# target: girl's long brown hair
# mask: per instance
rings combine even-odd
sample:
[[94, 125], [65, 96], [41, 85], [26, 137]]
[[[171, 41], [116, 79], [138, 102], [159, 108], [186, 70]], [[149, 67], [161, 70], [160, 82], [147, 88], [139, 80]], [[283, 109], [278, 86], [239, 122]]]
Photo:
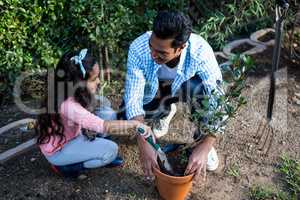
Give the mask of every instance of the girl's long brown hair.
[[[54, 71], [50, 72], [48, 69], [48, 83], [46, 87], [45, 93], [46, 93], [44, 101], [42, 103], [42, 107], [46, 108], [46, 112], [38, 116], [36, 127], [36, 132], [38, 136], [37, 143], [40, 144], [48, 143], [52, 135], [58, 135], [60, 138], [60, 142], [65, 139], [64, 133], [64, 129], [59, 112], [61, 103], [66, 100], [70, 96], [74, 96], [75, 100], [85, 108], [87, 108], [91, 105], [93, 98], [86, 86], [86, 82], [89, 77], [93, 67], [96, 63], [96, 59], [93, 57], [89, 51], [83, 60], [82, 63], [86, 71], [85, 77], [84, 77], [79, 65], [70, 59], [74, 56], [79, 54], [79, 51], [75, 52], [69, 52], [63, 55]], [[75, 86], [74, 91], [70, 91], [70, 86]]]

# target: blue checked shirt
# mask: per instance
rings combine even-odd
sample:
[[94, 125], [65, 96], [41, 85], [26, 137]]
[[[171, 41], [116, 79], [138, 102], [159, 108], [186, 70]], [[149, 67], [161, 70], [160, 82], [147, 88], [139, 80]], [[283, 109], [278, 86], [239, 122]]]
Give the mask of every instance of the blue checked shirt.
[[[149, 103], [155, 96], [158, 89], [159, 82], [158, 81], [157, 72], [161, 65], [155, 63], [150, 54], [149, 41], [152, 32], [147, 32], [134, 40], [130, 46], [128, 55], [127, 68], [127, 74], [125, 86], [125, 92], [124, 99], [126, 107], [126, 115], [128, 120], [136, 116], [145, 115], [145, 111], [143, 109], [143, 105]], [[197, 75], [201, 78], [206, 93], [209, 94], [213, 89], [217, 89], [218, 85], [222, 80], [221, 72], [211, 47], [203, 38], [195, 34], [191, 34], [186, 46], [181, 55], [177, 70], [177, 74], [172, 84], [171, 88], [172, 96], [174, 96], [182, 84], [184, 82]]]

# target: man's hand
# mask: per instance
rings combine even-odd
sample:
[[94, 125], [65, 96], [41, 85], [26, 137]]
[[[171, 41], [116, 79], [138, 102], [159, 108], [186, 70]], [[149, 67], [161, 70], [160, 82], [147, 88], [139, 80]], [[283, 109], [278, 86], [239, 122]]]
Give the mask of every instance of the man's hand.
[[204, 141], [199, 144], [193, 151], [191, 156], [190, 156], [188, 165], [186, 169], [185, 174], [190, 174], [195, 173], [194, 178], [194, 180], [198, 181], [201, 175], [201, 171], [203, 174], [203, 178], [205, 181], [206, 175], [206, 168], [207, 164], [208, 154], [216, 140], [215, 138], [216, 137], [208, 136], [204, 139]]
[[148, 179], [151, 177], [153, 177], [153, 169], [154, 167], [159, 168], [158, 166], [157, 159], [157, 154], [155, 150], [148, 144], [142, 136], [138, 136], [137, 138], [138, 142], [139, 152], [140, 161], [142, 169], [147, 179]]

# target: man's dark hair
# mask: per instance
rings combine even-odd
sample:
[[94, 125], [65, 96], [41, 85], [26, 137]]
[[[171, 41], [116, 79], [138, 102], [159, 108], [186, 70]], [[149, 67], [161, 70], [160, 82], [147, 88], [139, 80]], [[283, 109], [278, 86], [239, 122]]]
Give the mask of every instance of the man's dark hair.
[[154, 20], [153, 27], [153, 31], [156, 37], [160, 38], [161, 39], [174, 39], [172, 43], [172, 48], [176, 48], [187, 42], [189, 38], [192, 31], [192, 25], [190, 19], [182, 13], [178, 11], [160, 11], [157, 15]]

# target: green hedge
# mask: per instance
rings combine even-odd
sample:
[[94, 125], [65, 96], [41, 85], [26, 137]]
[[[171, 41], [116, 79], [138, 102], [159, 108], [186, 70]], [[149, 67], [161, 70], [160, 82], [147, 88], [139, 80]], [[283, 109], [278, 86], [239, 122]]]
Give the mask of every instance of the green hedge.
[[57, 61], [57, 59], [61, 53], [61, 47], [60, 47], [54, 43], [52, 35], [56, 34], [55, 23], [63, 18], [62, 13], [64, 2], [48, 1], [43, 2], [28, 0], [6, 0], [0, 2], [0, 76], [1, 84], [0, 91], [7, 91], [13, 84], [15, 79], [21, 71], [23, 71], [45, 67], [54, 66]]
[[[269, 1], [257, 0], [243, 0], [244, 12], [239, 11], [241, 4], [236, 5], [235, 1], [225, 1], [208, 1], [196, 0], [192, 1], [176, 0], [146, 1], [142, 0], [30, 0], [0, 0], [0, 93], [6, 93], [12, 87], [15, 79], [20, 72], [42, 68], [47, 68], [55, 66], [59, 58], [65, 51], [85, 47], [92, 48], [99, 59], [101, 66], [120, 67], [124, 67], [126, 59], [127, 49], [129, 44], [133, 39], [147, 30], [151, 29], [152, 22], [157, 10], [168, 9], [174, 9], [181, 10], [188, 14], [197, 13], [197, 19], [193, 19], [195, 31], [208, 39], [215, 49], [220, 48], [229, 37], [244, 30], [248, 23], [253, 23], [253, 20], [260, 19], [264, 16], [268, 16], [265, 7]], [[198, 5], [197, 9], [193, 9]]]

